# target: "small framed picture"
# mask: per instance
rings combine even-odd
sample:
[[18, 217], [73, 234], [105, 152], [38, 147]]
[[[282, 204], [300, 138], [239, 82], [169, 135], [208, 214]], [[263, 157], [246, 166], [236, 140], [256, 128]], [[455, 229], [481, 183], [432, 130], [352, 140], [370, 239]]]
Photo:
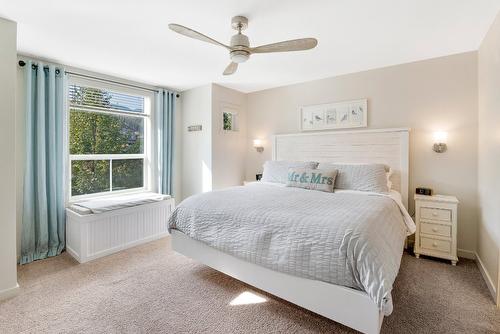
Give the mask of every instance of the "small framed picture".
[[337, 124], [337, 109], [335, 108], [328, 108], [326, 111], [325, 119], [326, 121], [326, 125], [332, 125]]
[[324, 113], [322, 110], [317, 110], [312, 113], [313, 127], [316, 126], [321, 126], [325, 124], [325, 120]]
[[238, 117], [238, 111], [235, 107], [226, 105], [222, 105], [224, 106], [221, 106], [221, 116], [222, 130], [225, 132], [234, 132], [239, 130]]
[[349, 125], [349, 109], [347, 105], [343, 105], [339, 107], [339, 119], [336, 127], [348, 127]]
[[347, 128], [367, 127], [367, 99], [359, 99], [361, 100], [344, 101], [325, 104], [304, 106], [300, 108], [300, 127], [301, 131], [308, 131]]
[[356, 125], [360, 125], [362, 126], [364, 121], [364, 117], [366, 113], [364, 106], [359, 104], [351, 104], [349, 110], [349, 116], [351, 124]]

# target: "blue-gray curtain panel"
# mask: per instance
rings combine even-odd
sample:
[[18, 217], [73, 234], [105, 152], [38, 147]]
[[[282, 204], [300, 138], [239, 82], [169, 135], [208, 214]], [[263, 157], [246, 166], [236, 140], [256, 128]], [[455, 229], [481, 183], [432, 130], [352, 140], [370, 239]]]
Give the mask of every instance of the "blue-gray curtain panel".
[[41, 63], [35, 64], [28, 60], [24, 66], [26, 89], [25, 93], [26, 111], [26, 143], [22, 227], [21, 250], [22, 254], [20, 262], [22, 264], [60, 254], [65, 246], [64, 180], [63, 133], [65, 78], [64, 70], [51, 65], [45, 66]]
[[159, 181], [158, 190], [164, 194], [172, 195], [173, 185], [173, 152], [174, 130], [175, 97], [175, 93], [165, 90], [161, 90], [156, 93], [156, 129], [157, 136]]

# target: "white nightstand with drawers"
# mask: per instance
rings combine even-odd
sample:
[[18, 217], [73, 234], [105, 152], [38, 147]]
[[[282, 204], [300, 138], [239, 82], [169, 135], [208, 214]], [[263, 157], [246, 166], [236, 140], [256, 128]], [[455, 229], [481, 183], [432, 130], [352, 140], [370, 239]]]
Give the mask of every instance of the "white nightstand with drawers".
[[459, 201], [456, 197], [452, 196], [437, 195], [431, 196], [415, 195], [415, 216], [416, 228], [414, 252], [417, 259], [421, 254], [451, 260], [452, 265], [456, 265], [458, 260], [457, 253], [457, 209]]

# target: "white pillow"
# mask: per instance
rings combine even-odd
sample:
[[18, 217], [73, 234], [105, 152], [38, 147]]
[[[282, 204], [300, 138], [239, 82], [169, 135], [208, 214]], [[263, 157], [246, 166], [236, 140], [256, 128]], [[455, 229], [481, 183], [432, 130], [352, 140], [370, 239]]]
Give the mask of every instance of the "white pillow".
[[337, 169], [338, 173], [335, 182], [335, 188], [337, 189], [354, 190], [380, 193], [386, 193], [389, 191], [386, 172], [389, 169], [383, 164], [331, 164], [321, 163], [318, 169]]
[[288, 168], [307, 168], [314, 169], [318, 167], [318, 162], [308, 162], [286, 161], [266, 161], [263, 167], [263, 175], [261, 181], [268, 182], [280, 183], [287, 184]]
[[323, 170], [319, 169], [303, 168], [289, 168], [288, 174], [287, 187], [297, 187], [311, 190], [315, 190], [327, 192], [333, 192], [335, 180], [337, 174], [337, 170], [333, 169]]

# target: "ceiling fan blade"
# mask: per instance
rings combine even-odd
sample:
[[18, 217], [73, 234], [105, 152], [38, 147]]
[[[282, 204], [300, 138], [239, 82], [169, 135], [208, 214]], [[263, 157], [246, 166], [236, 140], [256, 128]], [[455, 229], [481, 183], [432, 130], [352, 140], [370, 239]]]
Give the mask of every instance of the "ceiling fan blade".
[[259, 46], [254, 48], [250, 48], [250, 53], [264, 53], [281, 52], [298, 51], [311, 49], [317, 46], [318, 41], [314, 38], [305, 38], [303, 39], [299, 39], [291, 40], [270, 44]]
[[173, 31], [191, 38], [197, 39], [202, 41], [221, 46], [227, 49], [230, 49], [230, 47], [219, 42], [211, 38], [196, 31], [181, 25], [177, 24], [169, 24], [169, 28]]
[[238, 63], [231, 62], [226, 68], [223, 73], [225, 75], [230, 75], [236, 72], [236, 71], [238, 67]]

